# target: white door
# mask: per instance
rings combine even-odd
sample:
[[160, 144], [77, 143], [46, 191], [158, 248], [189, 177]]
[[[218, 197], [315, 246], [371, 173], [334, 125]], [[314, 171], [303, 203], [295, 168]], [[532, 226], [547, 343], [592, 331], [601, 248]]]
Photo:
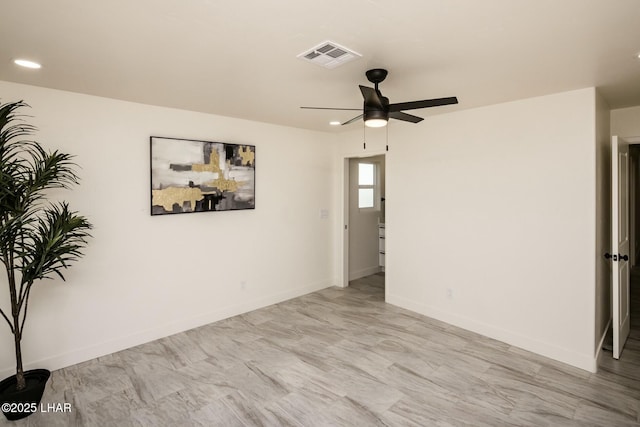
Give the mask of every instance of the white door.
[[614, 358], [619, 359], [629, 333], [630, 325], [630, 306], [629, 297], [630, 293], [629, 238], [629, 195], [628, 191], [629, 177], [629, 143], [621, 138], [613, 135], [612, 140], [612, 230], [612, 273], [613, 353]]

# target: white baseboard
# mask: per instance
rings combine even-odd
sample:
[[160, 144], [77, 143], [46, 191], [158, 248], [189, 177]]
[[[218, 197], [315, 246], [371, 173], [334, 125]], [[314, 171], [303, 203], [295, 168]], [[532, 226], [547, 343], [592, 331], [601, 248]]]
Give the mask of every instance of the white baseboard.
[[582, 354], [548, 343], [543, 342], [491, 325], [425, 305], [398, 296], [386, 294], [386, 302], [450, 324], [506, 343], [538, 354], [585, 370], [591, 372], [596, 372], [597, 364], [595, 356]]
[[371, 275], [375, 274], [381, 271], [380, 266], [376, 265], [376, 266], [369, 267], [364, 269], [362, 269], [355, 271], [349, 273], [349, 281], [354, 280]]
[[[84, 348], [30, 362], [25, 362], [25, 369], [31, 369], [44, 368], [52, 371], [110, 354], [155, 340], [221, 320], [301, 296], [332, 286], [331, 281], [327, 280], [292, 290], [264, 297], [222, 309], [193, 316], [164, 324], [157, 327]], [[0, 369], [0, 379], [11, 376], [15, 374], [15, 368]]]

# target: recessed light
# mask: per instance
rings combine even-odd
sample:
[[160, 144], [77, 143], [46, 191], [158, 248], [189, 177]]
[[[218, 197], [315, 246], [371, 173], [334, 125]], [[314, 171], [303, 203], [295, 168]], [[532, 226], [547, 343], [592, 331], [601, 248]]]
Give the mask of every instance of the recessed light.
[[22, 59], [17, 59], [13, 62], [16, 64], [22, 67], [33, 69], [40, 69], [42, 65], [38, 63], [33, 61]]
[[337, 126], [341, 124], [340, 121], [332, 121], [328, 123], [333, 126]]

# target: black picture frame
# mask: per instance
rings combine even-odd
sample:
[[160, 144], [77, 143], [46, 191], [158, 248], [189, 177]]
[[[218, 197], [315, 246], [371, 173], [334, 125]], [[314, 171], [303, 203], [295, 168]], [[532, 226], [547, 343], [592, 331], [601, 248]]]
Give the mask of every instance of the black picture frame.
[[151, 177], [150, 212], [152, 216], [185, 213], [255, 209], [255, 157], [256, 147], [252, 145], [156, 136], [150, 136], [150, 172]]

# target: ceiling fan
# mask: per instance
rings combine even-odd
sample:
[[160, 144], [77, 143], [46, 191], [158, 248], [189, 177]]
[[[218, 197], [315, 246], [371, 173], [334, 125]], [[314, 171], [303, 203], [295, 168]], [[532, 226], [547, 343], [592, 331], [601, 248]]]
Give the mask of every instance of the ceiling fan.
[[361, 114], [341, 124], [347, 125], [364, 118], [365, 125], [369, 127], [381, 127], [386, 126], [389, 118], [415, 123], [422, 122], [423, 118], [402, 112], [405, 110], [409, 110], [449, 105], [459, 103], [456, 97], [439, 98], [433, 99], [398, 103], [390, 104], [388, 98], [383, 96], [377, 85], [386, 79], [388, 71], [384, 69], [372, 69], [365, 72], [367, 79], [376, 86], [372, 88], [360, 85], [359, 87], [362, 93], [364, 100], [362, 109], [337, 108], [315, 107], [300, 107], [304, 109], [343, 110], [363, 111]]

